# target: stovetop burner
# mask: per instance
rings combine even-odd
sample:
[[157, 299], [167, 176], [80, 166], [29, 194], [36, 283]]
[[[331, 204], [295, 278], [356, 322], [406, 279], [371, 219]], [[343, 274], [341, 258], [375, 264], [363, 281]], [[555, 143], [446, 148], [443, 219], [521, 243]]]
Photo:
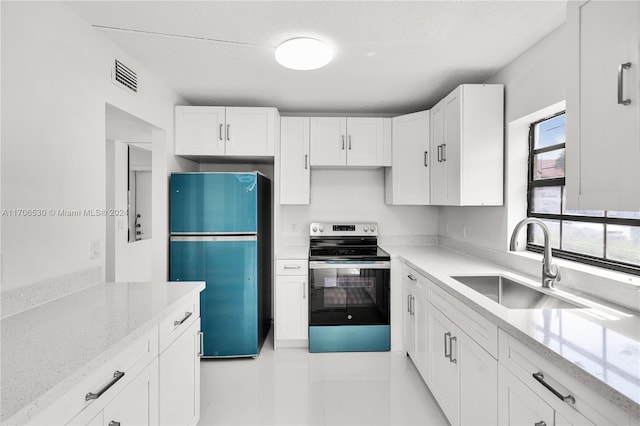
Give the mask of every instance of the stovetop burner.
[[310, 227], [310, 243], [309, 260], [314, 261], [356, 260], [361, 261], [377, 261], [390, 259], [389, 254], [377, 246], [377, 224], [373, 223], [346, 224], [312, 223]]

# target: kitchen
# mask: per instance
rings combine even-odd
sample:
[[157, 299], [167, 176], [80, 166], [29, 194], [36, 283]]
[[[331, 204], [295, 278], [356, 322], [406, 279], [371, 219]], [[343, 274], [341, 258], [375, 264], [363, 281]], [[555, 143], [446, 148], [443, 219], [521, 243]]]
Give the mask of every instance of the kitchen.
[[[107, 185], [104, 141], [117, 117], [123, 120], [131, 133], [132, 121], [149, 134], [152, 141], [152, 238], [139, 242], [146, 247], [140, 261], [115, 268], [114, 279], [109, 280], [108, 239], [104, 216], [63, 217], [2, 216], [2, 269], [3, 317], [7, 314], [6, 299], [37, 283], [41, 286], [36, 298], [46, 299], [49, 288], [64, 287], [70, 294], [101, 281], [168, 281], [169, 177], [171, 172], [260, 170], [272, 178], [279, 168], [258, 158], [252, 165], [204, 160], [199, 163], [174, 155], [174, 105], [278, 106], [281, 116], [304, 116], [308, 110], [328, 114], [393, 117], [430, 108], [461, 83], [503, 84], [505, 88], [505, 137], [504, 206], [481, 207], [385, 205], [385, 169], [311, 168], [310, 205], [276, 206], [275, 257], [300, 256], [296, 247], [308, 244], [308, 225], [313, 221], [378, 222], [380, 246], [437, 244], [540, 278], [540, 256], [514, 255], [507, 252], [509, 237], [516, 223], [526, 216], [526, 174], [528, 125], [562, 110], [568, 89], [565, 74], [570, 58], [566, 41], [571, 29], [564, 22], [566, 4], [546, 5], [554, 11], [541, 32], [503, 59], [503, 64], [480, 77], [460, 71], [421, 83], [438, 89], [430, 93], [405, 90], [403, 105], [349, 103], [349, 95], [342, 101], [300, 105], [296, 109], [279, 105], [277, 94], [265, 99], [252, 99], [252, 92], [259, 93], [261, 80], [243, 75], [243, 91], [209, 91], [187, 95], [165, 83], [171, 72], [159, 76], [164, 68], [146, 56], [129, 54], [128, 49], [145, 49], [125, 37], [125, 33], [90, 27], [120, 10], [107, 4], [93, 11], [87, 4], [2, 2], [2, 104], [2, 209], [103, 209], [108, 206], [104, 189]], [[561, 261], [562, 284], [638, 311], [638, 275], [603, 272]], [[135, 96], [110, 81], [114, 58], [139, 72], [139, 91]], [[186, 44], [171, 45], [171, 53], [181, 59], [181, 49], [205, 49], [206, 42], [180, 41]], [[132, 10], [126, 28], [140, 27], [145, 10]], [[292, 88], [305, 95], [304, 81], [289, 76]], [[449, 13], [474, 14], [460, 4]], [[402, 343], [392, 336], [392, 350], [401, 351]], [[637, 174], [637, 162], [630, 155], [631, 173]], [[183, 73], [197, 73], [197, 65], [183, 68]], [[228, 47], [222, 55], [233, 55], [239, 47]], [[177, 2], [167, 13], [181, 13]], [[509, 7], [493, 4], [493, 13]], [[399, 8], [407, 20], [412, 10]], [[379, 91], [366, 99], [385, 98]], [[420, 269], [419, 261], [403, 258]], [[392, 324], [402, 324], [402, 319], [392, 317]], [[239, 10], [249, 18], [251, 10]], [[264, 60], [274, 61], [260, 50]], [[539, 21], [544, 21], [544, 13], [538, 12]], [[537, 9], [529, 3], [529, 14]]]

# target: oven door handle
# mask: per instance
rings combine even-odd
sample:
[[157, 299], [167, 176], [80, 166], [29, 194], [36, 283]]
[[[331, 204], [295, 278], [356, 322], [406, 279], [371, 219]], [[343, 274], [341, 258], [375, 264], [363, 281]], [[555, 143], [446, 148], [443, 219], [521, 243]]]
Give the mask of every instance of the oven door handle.
[[348, 263], [332, 261], [309, 261], [309, 269], [390, 269], [390, 261], [382, 261], [355, 263]]

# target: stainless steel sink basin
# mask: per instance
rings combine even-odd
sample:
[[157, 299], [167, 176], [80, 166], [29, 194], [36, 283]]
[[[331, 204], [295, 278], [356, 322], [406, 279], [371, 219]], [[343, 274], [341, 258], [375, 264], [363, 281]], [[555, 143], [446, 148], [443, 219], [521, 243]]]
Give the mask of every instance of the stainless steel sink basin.
[[581, 305], [567, 301], [537, 290], [503, 276], [499, 275], [488, 275], [486, 276], [452, 276], [452, 278], [499, 304], [510, 309], [542, 309], [573, 308], [584, 308]]

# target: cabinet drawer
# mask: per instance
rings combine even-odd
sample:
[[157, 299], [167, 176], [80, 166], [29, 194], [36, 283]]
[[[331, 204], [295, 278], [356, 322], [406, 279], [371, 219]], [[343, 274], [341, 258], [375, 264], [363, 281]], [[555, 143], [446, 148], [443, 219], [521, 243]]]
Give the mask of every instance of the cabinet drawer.
[[438, 286], [432, 283], [431, 285], [430, 300], [434, 305], [443, 312], [467, 334], [483, 348], [496, 359], [498, 359], [498, 327], [494, 324]]
[[159, 323], [159, 353], [161, 353], [195, 321], [200, 317], [200, 299], [198, 293], [180, 303], [172, 312]]
[[[559, 366], [554, 365], [551, 361], [534, 352], [505, 332], [500, 329], [500, 349], [499, 360], [510, 372], [542, 398], [563, 417], [570, 418], [574, 411], [578, 411], [591, 422], [598, 425], [606, 425], [610, 424], [623, 425], [630, 425], [630, 416], [613, 405], [594, 391], [570, 376]], [[563, 396], [571, 396], [575, 399], [575, 403], [564, 402], [541, 383], [533, 377], [533, 373], [542, 373], [542, 379]]]
[[[158, 341], [158, 329], [154, 327], [128, 346], [121, 352], [107, 361], [101, 366], [96, 369], [49, 408], [31, 420], [29, 424], [66, 424], [77, 414], [81, 412], [82, 416], [75, 417], [71, 424], [77, 424], [75, 419], [85, 424], [94, 417], [140, 373], [148, 365], [157, 357]], [[93, 393], [97, 397], [87, 400], [86, 398], [89, 393]], [[118, 379], [115, 372], [121, 372], [125, 374]]]
[[308, 261], [305, 259], [283, 259], [281, 260], [277, 260], [276, 265], [276, 275], [308, 275]]

